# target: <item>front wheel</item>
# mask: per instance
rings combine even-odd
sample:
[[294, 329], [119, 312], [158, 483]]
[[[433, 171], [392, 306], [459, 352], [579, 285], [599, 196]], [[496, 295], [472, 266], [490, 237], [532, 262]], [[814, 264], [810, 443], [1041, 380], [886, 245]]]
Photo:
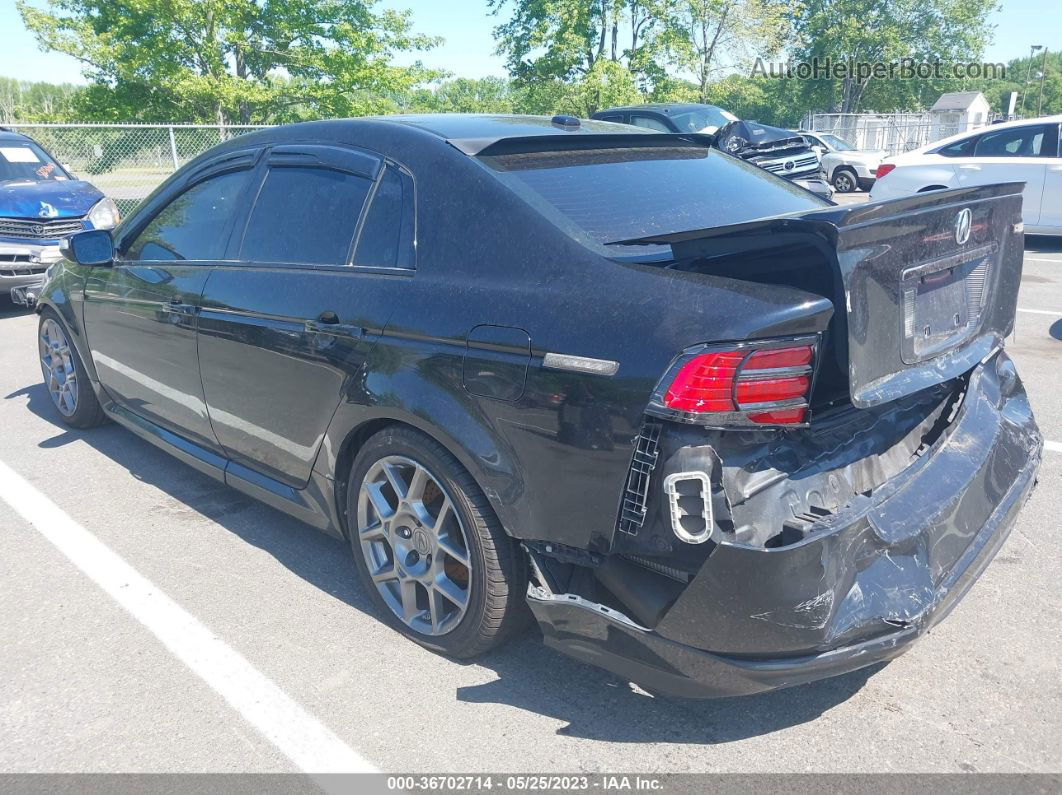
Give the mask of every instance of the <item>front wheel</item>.
[[347, 494], [347, 512], [350, 541], [361, 580], [387, 623], [424, 647], [456, 657], [471, 657], [495, 646], [525, 622], [527, 609], [523, 601], [527, 580], [525, 560], [513, 540], [506, 535], [482, 491], [455, 458], [436, 441], [413, 429], [398, 426], [378, 432], [363, 445], [352, 467]]
[[847, 169], [838, 169], [834, 174], [832, 182], [834, 188], [840, 193], [846, 193], [855, 192], [857, 185], [857, 181], [853, 174]]
[[86, 370], [76, 349], [70, 342], [64, 326], [54, 310], [47, 308], [41, 312], [38, 334], [39, 355], [45, 386], [62, 422], [69, 426], [83, 429], [93, 427], [106, 422], [107, 418], [90, 383]]

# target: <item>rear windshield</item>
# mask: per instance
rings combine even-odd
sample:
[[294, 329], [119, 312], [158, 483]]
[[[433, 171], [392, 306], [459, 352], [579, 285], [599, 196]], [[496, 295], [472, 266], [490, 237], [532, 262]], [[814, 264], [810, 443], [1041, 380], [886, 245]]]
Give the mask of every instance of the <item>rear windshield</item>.
[[67, 176], [63, 169], [36, 144], [26, 141], [0, 141], [0, 182], [15, 180], [23, 181], [64, 180]]
[[625, 246], [620, 241], [654, 235], [729, 225], [780, 214], [819, 209], [829, 204], [808, 192], [757, 167], [706, 147], [678, 145], [500, 154], [480, 158], [503, 181], [572, 236], [607, 256], [668, 252], [668, 246]]

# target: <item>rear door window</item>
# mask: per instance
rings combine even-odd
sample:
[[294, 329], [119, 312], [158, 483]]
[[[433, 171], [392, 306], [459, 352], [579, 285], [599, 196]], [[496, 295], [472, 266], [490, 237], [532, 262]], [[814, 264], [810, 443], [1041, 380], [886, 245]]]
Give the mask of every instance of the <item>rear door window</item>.
[[1032, 125], [994, 131], [985, 133], [978, 138], [973, 154], [976, 157], [1038, 157], [1044, 154], [1044, 144], [1051, 140], [1047, 136], [1050, 127], [1046, 125]]
[[176, 197], [158, 213], [126, 248], [124, 258], [135, 261], [173, 261], [178, 260], [211, 261], [224, 259], [231, 225], [241, 207], [241, 198], [250, 181], [250, 170], [242, 170], [210, 177], [196, 184]]
[[663, 121], [655, 117], [647, 115], [632, 114], [631, 121], [632, 125], [663, 132], [671, 132], [670, 127]]
[[388, 164], [374, 192], [358, 242], [354, 260], [355, 266], [411, 269], [415, 268], [415, 213], [414, 184], [411, 174], [394, 164]]
[[321, 166], [296, 166], [274, 165], [269, 167], [244, 231], [240, 259], [256, 263], [298, 264], [340, 266], [348, 264], [357, 223], [372, 183], [369, 178]]

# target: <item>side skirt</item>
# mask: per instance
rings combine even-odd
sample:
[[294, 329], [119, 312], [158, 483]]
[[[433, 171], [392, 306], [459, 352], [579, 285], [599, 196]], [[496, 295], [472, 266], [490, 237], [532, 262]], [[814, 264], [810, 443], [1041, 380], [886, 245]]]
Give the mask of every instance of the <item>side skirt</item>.
[[128, 430], [197, 470], [297, 519], [338, 538], [344, 537], [328, 495], [334, 493], [330, 480], [315, 471], [306, 489], [296, 489], [213, 452], [151, 422], [107, 398], [106, 394], [98, 390], [110, 417]]

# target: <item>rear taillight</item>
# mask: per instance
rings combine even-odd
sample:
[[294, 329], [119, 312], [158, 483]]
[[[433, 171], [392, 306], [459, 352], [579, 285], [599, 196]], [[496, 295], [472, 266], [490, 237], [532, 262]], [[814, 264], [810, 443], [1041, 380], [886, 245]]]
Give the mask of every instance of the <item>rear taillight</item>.
[[876, 179], [880, 179], [895, 169], [897, 165], [890, 163], [881, 163], [877, 168], [875, 174]]
[[684, 421], [716, 425], [800, 425], [806, 422], [817, 340], [805, 338], [800, 340], [749, 343], [729, 348], [706, 346], [685, 353], [671, 369], [655, 396], [653, 404], [658, 412]]

